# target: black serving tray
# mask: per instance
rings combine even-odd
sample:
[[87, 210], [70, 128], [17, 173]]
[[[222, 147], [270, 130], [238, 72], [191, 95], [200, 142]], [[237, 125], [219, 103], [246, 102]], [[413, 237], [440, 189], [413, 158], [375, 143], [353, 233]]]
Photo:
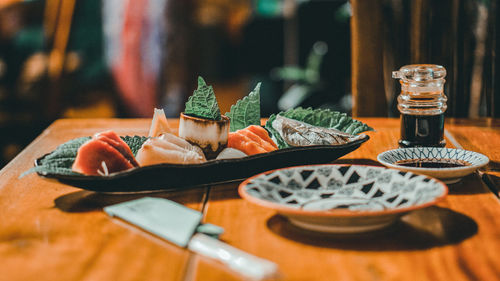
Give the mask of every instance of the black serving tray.
[[[71, 175], [51, 173], [37, 173], [43, 177], [52, 178], [69, 185], [96, 192], [140, 192], [166, 190], [176, 190], [194, 186], [201, 186], [241, 180], [265, 171], [292, 166], [329, 163], [359, 148], [361, 144], [368, 140], [369, 136], [365, 135], [364, 137], [349, 143], [335, 146], [329, 145], [322, 145], [286, 148], [267, 153], [259, 154], [236, 159], [212, 160], [199, 164], [161, 164], [136, 168], [104, 176], [92, 176], [80, 174]], [[35, 160], [35, 166], [40, 165], [40, 163], [47, 154]]]

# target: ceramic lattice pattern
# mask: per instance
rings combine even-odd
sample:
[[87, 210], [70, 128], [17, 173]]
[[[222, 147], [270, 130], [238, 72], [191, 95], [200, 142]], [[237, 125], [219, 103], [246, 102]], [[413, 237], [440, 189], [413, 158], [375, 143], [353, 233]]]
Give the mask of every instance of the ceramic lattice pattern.
[[247, 193], [256, 198], [289, 207], [307, 210], [323, 210], [342, 209], [372, 211], [403, 208], [419, 205], [433, 201], [446, 192], [442, 185], [431, 178], [411, 173], [378, 167], [362, 166], [320, 165], [316, 166], [307, 166], [284, 169], [261, 175], [251, 180], [245, 187]]
[[428, 159], [431, 161], [436, 161], [445, 159], [458, 160], [464, 161], [470, 163], [471, 166], [478, 165], [488, 160], [484, 155], [471, 151], [464, 150], [460, 149], [442, 148], [428, 147], [416, 147], [414, 148], [397, 149], [389, 151], [381, 155], [380, 160], [389, 163], [394, 163], [398, 161], [412, 159]]

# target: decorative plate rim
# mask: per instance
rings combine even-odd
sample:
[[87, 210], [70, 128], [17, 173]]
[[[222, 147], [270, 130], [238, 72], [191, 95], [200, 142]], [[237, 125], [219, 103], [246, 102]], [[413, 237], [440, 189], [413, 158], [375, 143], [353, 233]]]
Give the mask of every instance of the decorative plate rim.
[[[461, 149], [457, 148], [435, 147], [412, 147], [410, 148], [399, 148], [388, 150], [378, 154], [377, 159], [380, 163], [387, 167], [395, 168], [400, 170], [403, 169], [407, 171], [411, 171], [417, 173], [420, 171], [423, 172], [427, 171], [440, 172], [464, 171], [472, 169], [475, 170], [487, 165], [489, 162], [489, 158], [485, 155], [481, 153], [469, 150]], [[471, 153], [476, 155], [482, 158], [482, 162], [476, 164], [468, 162], [472, 165], [467, 166], [457, 167], [438, 168], [418, 167], [411, 167], [394, 164], [396, 162], [389, 162], [382, 159], [383, 156], [394, 153], [398, 151], [408, 150], [407, 151], [421, 150], [423, 149], [434, 149], [452, 151], [463, 151]], [[419, 159], [417, 158], [405, 158], [408, 159]], [[457, 159], [456, 157], [451, 159]]]
[[[437, 183], [443, 188], [443, 193], [432, 201], [417, 205], [401, 208], [393, 209], [389, 209], [378, 211], [356, 210], [357, 211], [343, 209], [341, 210], [308, 210], [293, 208], [288, 206], [257, 198], [247, 193], [245, 189], [246, 185], [248, 185], [250, 181], [260, 176], [281, 170], [305, 167], [334, 166], [368, 167], [372, 167], [387, 170], [398, 171], [400, 170], [371, 165], [333, 164], [316, 164], [314, 165], [302, 165], [270, 170], [253, 176], [243, 181], [238, 188], [238, 194], [244, 199], [254, 204], [267, 208], [273, 209], [283, 214], [313, 217], [340, 217], [348, 218], [372, 216], [393, 215], [404, 213], [434, 205], [443, 200], [448, 194], [448, 187], [443, 181], [423, 174], [417, 174], [435, 181]], [[418, 173], [408, 172], [414, 174]]]

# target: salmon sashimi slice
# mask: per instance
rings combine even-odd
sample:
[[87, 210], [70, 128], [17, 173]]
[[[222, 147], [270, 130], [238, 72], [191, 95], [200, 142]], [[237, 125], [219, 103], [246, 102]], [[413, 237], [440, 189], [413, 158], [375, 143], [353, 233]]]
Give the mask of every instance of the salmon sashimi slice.
[[261, 138], [256, 134], [252, 132], [249, 130], [240, 130], [239, 133], [247, 137], [258, 144], [260, 146], [268, 152], [271, 151], [275, 150], [276, 148], [266, 141]]
[[228, 139], [228, 147], [237, 149], [249, 155], [270, 152], [278, 149], [276, 144], [272, 140], [269, 136], [267, 132], [263, 127], [255, 125], [251, 125], [243, 129], [230, 133]]
[[275, 149], [278, 149], [278, 147], [275, 143], [270, 137], [266, 129], [260, 126], [256, 125], [251, 125], [246, 128], [247, 129], [256, 134], [261, 138], [272, 145]]
[[237, 131], [235, 132], [229, 133], [228, 140], [228, 147], [234, 148], [239, 150], [243, 152], [248, 155], [251, 155], [268, 152], [267, 150], [263, 148], [260, 144], [246, 136]]

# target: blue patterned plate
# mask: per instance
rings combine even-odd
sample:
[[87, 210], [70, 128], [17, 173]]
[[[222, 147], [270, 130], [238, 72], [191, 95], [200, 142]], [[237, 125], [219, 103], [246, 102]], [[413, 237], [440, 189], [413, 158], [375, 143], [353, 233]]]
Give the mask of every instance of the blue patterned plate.
[[373, 166], [324, 164], [293, 167], [269, 171], [247, 179], [239, 187], [239, 195], [250, 202], [266, 208], [270, 208], [287, 217], [292, 224], [304, 228], [315, 231], [341, 233], [350, 233], [370, 231], [390, 225], [403, 215], [411, 211], [432, 205], [445, 197], [448, 189], [445, 184], [429, 177], [402, 171]]
[[401, 148], [387, 151], [378, 155], [377, 160], [386, 167], [423, 174], [439, 179], [448, 184], [457, 183], [461, 178], [474, 172], [478, 169], [488, 164], [489, 160], [485, 155], [476, 152], [459, 149], [432, 147], [415, 147], [411, 148]]

